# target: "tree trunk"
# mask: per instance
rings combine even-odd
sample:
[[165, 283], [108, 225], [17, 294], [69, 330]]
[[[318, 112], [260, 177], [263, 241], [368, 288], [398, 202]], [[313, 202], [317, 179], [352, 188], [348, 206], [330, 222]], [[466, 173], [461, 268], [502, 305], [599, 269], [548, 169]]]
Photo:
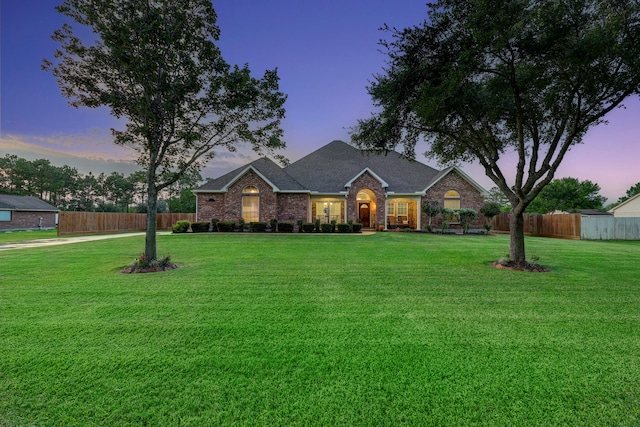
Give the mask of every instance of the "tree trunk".
[[145, 246], [145, 256], [148, 261], [157, 260], [156, 241], [156, 228], [157, 206], [157, 190], [154, 182], [150, 181], [148, 184], [147, 199], [147, 224]]
[[523, 210], [517, 209], [512, 209], [509, 219], [510, 231], [510, 260], [518, 263], [522, 263], [526, 261], [525, 250], [524, 221]]

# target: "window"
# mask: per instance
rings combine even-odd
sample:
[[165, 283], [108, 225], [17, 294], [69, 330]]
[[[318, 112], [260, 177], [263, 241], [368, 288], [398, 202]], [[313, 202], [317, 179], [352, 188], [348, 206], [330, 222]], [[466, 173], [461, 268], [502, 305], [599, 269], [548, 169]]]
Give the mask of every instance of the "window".
[[460, 209], [460, 195], [457, 191], [453, 190], [450, 190], [445, 193], [444, 198], [444, 208], [453, 209]]
[[341, 221], [342, 213], [342, 202], [316, 202], [316, 219], [320, 219], [320, 221], [324, 223], [328, 223], [335, 219], [336, 223]]
[[400, 216], [407, 216], [408, 214], [408, 203], [404, 202], [399, 202], [401, 203], [397, 203], [397, 215]]
[[395, 214], [395, 203], [388, 202], [387, 205], [387, 215], [390, 216], [394, 216]]
[[254, 222], [259, 222], [259, 196], [242, 196], [242, 217], [247, 223]]
[[250, 185], [251, 186], [247, 186], [243, 189], [243, 193], [259, 193], [259, 191], [257, 187]]
[[11, 211], [5, 210], [0, 210], [0, 221], [11, 221]]

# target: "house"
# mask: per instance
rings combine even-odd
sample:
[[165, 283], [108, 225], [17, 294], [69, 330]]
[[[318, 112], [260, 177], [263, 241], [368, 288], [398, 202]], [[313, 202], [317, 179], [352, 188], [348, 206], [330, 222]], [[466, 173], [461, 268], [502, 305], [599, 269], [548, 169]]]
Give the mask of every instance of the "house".
[[607, 212], [614, 214], [612, 215], [617, 218], [624, 217], [633, 217], [640, 218], [640, 193], [639, 193], [616, 206]]
[[[342, 141], [334, 141], [284, 168], [265, 158], [261, 158], [209, 182], [193, 191], [197, 196], [197, 221], [208, 221], [214, 218], [225, 221], [236, 221], [241, 217], [247, 222], [277, 220], [281, 222], [313, 221], [345, 223], [350, 219], [362, 223], [364, 228], [385, 229], [406, 228], [421, 229], [428, 220], [421, 210], [422, 202], [428, 199], [439, 200], [443, 206], [454, 209], [471, 208], [479, 212], [486, 194], [484, 189], [456, 166], [439, 171], [417, 161], [409, 161], [396, 152], [380, 155], [365, 154]], [[473, 228], [481, 228], [485, 219], [480, 215], [474, 223]]]
[[57, 221], [57, 213], [59, 209], [35, 197], [0, 194], [0, 230], [46, 229], [47, 228], [55, 228]]

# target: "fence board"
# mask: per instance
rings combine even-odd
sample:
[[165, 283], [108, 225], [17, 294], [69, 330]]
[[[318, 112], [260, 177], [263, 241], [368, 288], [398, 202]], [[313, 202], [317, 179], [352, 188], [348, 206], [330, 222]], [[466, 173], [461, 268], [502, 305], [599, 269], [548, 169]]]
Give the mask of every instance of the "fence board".
[[[116, 232], [121, 232], [144, 231], [147, 227], [147, 214], [125, 213], [85, 212], [73, 212], [61, 211], [58, 217], [58, 235], [93, 234]], [[191, 222], [195, 222], [196, 217], [194, 213], [166, 213], [161, 214], [157, 214], [156, 223], [157, 230], [164, 230], [171, 229], [172, 225], [179, 220], [187, 220]]]
[[582, 217], [582, 223], [581, 238], [587, 240], [640, 240], [640, 218], [616, 217], [607, 216], [603, 217]]
[[[580, 239], [581, 233], [581, 216], [577, 214], [549, 215], [524, 214], [524, 229], [525, 235], [534, 236], [548, 237], [572, 239]], [[510, 213], [502, 213], [493, 218], [493, 231], [507, 233], [510, 231], [509, 220]]]

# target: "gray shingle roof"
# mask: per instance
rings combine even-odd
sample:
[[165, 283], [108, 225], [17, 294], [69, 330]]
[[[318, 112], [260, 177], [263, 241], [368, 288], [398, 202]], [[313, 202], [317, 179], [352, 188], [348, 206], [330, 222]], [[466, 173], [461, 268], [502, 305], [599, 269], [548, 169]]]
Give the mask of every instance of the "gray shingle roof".
[[57, 208], [35, 197], [29, 196], [23, 196], [0, 194], [0, 209], [6, 210], [29, 211], [45, 211], [49, 212], [54, 211], [60, 211]]
[[196, 192], [200, 191], [207, 192], [215, 192], [226, 191], [226, 187], [232, 183], [242, 175], [247, 169], [252, 168], [257, 171], [263, 176], [280, 191], [288, 192], [299, 191], [305, 191], [304, 187], [293, 178], [286, 173], [283, 169], [270, 159], [266, 158], [261, 158], [234, 170], [218, 178], [208, 182], [195, 190]]
[[385, 190], [390, 193], [411, 194], [424, 191], [436, 180], [452, 170], [439, 171], [418, 161], [409, 161], [396, 152], [390, 152], [386, 155], [366, 154], [342, 141], [333, 141], [283, 169], [271, 160], [263, 158], [236, 169], [199, 187], [195, 192], [219, 192], [224, 191], [249, 168], [255, 169], [281, 192], [305, 191], [334, 194], [344, 192], [347, 184], [367, 169], [389, 186]]
[[293, 163], [284, 170], [311, 191], [316, 191], [322, 193], [338, 193], [345, 190], [345, 185], [367, 168], [388, 184], [387, 192], [404, 193], [414, 193], [424, 190], [434, 177], [438, 174], [437, 170], [417, 161], [412, 162], [402, 157], [399, 153], [391, 152], [386, 155], [378, 155], [364, 154], [355, 148], [341, 141], [334, 141]]

